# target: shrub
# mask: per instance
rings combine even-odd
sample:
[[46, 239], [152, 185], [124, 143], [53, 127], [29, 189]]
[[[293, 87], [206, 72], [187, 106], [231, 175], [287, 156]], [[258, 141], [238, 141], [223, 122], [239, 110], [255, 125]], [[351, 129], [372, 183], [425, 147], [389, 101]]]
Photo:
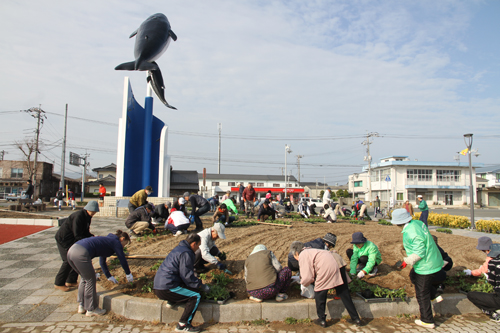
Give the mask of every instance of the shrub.
[[[430, 212], [428, 219], [428, 224], [431, 225], [446, 227], [453, 228], [458, 228], [462, 229], [470, 227], [470, 222], [468, 217], [462, 216], [458, 216], [447, 214], [440, 214]], [[414, 214], [414, 219], [419, 219], [421, 214], [420, 212]]]
[[445, 228], [439, 228], [435, 230], [438, 232], [446, 233], [448, 234], [452, 234], [452, 230]]
[[381, 218], [378, 222], [378, 224], [385, 225], [392, 225], [392, 223], [387, 221], [388, 220], [382, 219]]
[[500, 233], [500, 221], [496, 220], [479, 220], [475, 223], [477, 231], [480, 231], [492, 233]]

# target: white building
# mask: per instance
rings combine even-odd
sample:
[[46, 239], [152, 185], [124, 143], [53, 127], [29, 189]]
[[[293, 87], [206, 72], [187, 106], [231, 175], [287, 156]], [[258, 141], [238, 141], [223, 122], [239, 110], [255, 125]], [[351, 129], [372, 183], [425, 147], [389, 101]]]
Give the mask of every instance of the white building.
[[[406, 156], [391, 156], [380, 159], [379, 163], [371, 166], [371, 184], [373, 201], [377, 195], [384, 202], [388, 202], [392, 199], [395, 204], [401, 204], [408, 200], [412, 203], [416, 203], [416, 197], [421, 194], [430, 205], [452, 205], [459, 206], [471, 203], [469, 190], [470, 176], [468, 164], [460, 164], [456, 162], [428, 162], [412, 161]], [[349, 175], [349, 192], [354, 193], [354, 197], [359, 197], [369, 201], [368, 165], [361, 173]], [[473, 163], [473, 188], [476, 189], [475, 174], [475, 168], [483, 165]], [[474, 195], [474, 202], [477, 202], [477, 195]]]
[[[237, 174], [206, 174], [205, 180], [202, 174], [199, 174], [199, 185], [201, 190], [201, 194], [205, 197], [210, 197], [214, 195], [223, 196], [228, 190], [231, 191], [231, 196], [235, 196], [237, 198], [239, 194], [239, 184], [242, 183], [245, 187], [251, 182], [257, 194], [258, 198], [265, 197], [265, 195], [270, 189], [274, 196], [279, 194], [283, 196], [285, 189], [285, 176], [275, 175], [259, 175]], [[303, 194], [304, 190], [299, 184], [294, 176], [289, 176], [288, 178], [287, 193], [295, 198], [297, 198]]]
[[487, 181], [487, 184], [483, 187], [478, 188], [478, 194], [480, 201], [481, 205], [492, 206], [500, 206], [500, 165], [496, 165], [491, 167], [479, 168], [476, 171], [478, 179], [479, 177]]

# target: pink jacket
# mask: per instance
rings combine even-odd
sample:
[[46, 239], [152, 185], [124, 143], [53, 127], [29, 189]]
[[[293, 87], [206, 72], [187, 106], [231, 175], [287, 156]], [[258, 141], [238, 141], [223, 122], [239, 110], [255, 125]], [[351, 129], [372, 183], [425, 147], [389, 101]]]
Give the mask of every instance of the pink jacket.
[[484, 261], [483, 265], [478, 268], [479, 269], [473, 270], [471, 271], [471, 275], [474, 276], [480, 276], [484, 273], [488, 274], [488, 264], [491, 259], [492, 259], [491, 257], [487, 257], [485, 263]]
[[301, 284], [306, 287], [313, 283], [314, 283], [314, 291], [320, 291], [330, 289], [343, 284], [339, 266], [333, 255], [329, 251], [311, 248], [306, 248], [299, 255], [299, 261]]

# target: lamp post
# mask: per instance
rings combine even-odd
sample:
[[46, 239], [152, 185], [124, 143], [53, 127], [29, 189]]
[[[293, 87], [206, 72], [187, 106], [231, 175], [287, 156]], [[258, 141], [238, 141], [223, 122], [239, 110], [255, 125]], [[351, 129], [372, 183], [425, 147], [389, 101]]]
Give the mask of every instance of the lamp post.
[[287, 153], [290, 154], [292, 152], [290, 148], [286, 143], [285, 145], [285, 190], [284, 197], [287, 198], [287, 186], [288, 180], [287, 163]]
[[464, 141], [466, 145], [469, 159], [470, 182], [470, 207], [471, 225], [470, 229], [475, 229], [474, 208], [474, 199], [473, 178], [471, 159], [471, 150], [473, 139], [473, 134], [469, 133], [470, 134], [464, 134]]

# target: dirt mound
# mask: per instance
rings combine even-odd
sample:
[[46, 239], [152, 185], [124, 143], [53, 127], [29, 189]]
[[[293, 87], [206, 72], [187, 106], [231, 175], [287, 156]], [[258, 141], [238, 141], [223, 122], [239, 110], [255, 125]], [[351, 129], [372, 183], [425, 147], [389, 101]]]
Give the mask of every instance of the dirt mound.
[[[352, 248], [351, 235], [355, 232], [361, 231], [367, 239], [375, 243], [381, 252], [383, 261], [379, 268], [378, 276], [363, 278], [369, 283], [376, 284], [386, 288], [394, 289], [405, 287], [409, 296], [414, 296], [414, 289], [408, 276], [410, 269], [397, 270], [394, 266], [396, 262], [406, 256], [402, 242], [401, 227], [380, 225], [375, 222], [368, 222], [364, 225], [351, 224], [347, 222], [330, 224], [322, 223], [309, 224], [297, 221], [291, 221], [293, 228], [288, 228], [279, 226], [259, 225], [247, 227], [231, 228], [226, 228], [226, 240], [217, 240], [216, 244], [220, 250], [226, 252], [228, 269], [235, 274], [231, 277], [235, 280], [227, 286], [229, 290], [235, 292], [237, 299], [243, 299], [247, 297], [244, 278], [244, 262], [254, 247], [259, 244], [264, 244], [268, 249], [273, 251], [283, 266], [287, 266], [287, 259], [290, 243], [296, 240], [305, 242], [323, 236], [329, 232], [337, 234], [337, 244], [335, 250], [348, 262], [345, 250]], [[458, 271], [468, 268], [474, 269], [480, 266], [485, 260], [485, 254], [475, 249], [478, 240], [465, 237], [432, 232], [438, 237], [438, 244], [453, 258], [454, 266], [447, 276], [454, 275]], [[100, 282], [107, 289], [123, 289], [128, 293], [144, 297], [155, 297], [153, 293], [148, 292], [148, 288], [142, 289], [143, 285], [150, 285], [155, 272], [150, 269], [158, 260], [150, 260], [128, 259], [129, 264], [136, 281], [132, 286], [126, 283], [125, 274], [119, 265], [111, 272], [114, 276], [119, 278], [121, 284], [117, 286], [107, 281]], [[168, 235], [156, 237], [142, 242], [133, 241], [128, 250], [130, 254], [154, 255], [161, 255], [166, 256], [180, 241], [185, 239], [186, 235], [175, 237]], [[290, 292], [292, 297], [300, 297], [300, 293], [295, 289]], [[203, 218], [205, 228], [211, 226], [210, 219]], [[455, 292], [456, 290], [447, 287], [446, 292]]]

